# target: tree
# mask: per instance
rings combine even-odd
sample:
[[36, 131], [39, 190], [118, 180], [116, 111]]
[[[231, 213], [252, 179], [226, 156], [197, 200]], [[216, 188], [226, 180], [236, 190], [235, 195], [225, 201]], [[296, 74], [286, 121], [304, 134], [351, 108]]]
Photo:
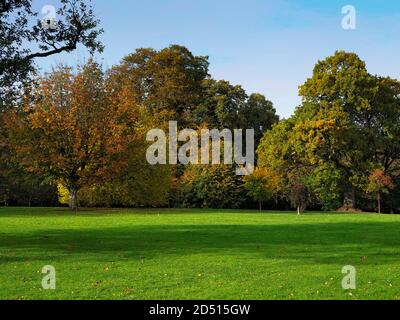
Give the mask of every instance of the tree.
[[[343, 206], [354, 210], [355, 204], [354, 194], [357, 187], [355, 182], [364, 175], [371, 162], [381, 164], [387, 172], [394, 174], [399, 173], [399, 135], [400, 124], [398, 120], [400, 115], [400, 81], [368, 74], [365, 63], [354, 53], [339, 51], [332, 56], [318, 62], [314, 69], [313, 76], [300, 87], [300, 94], [303, 98], [303, 107], [298, 110], [302, 117], [309, 120], [317, 120], [329, 114], [332, 121], [336, 119], [338, 130], [333, 137], [331, 133], [325, 138], [332, 147], [331, 152], [323, 155], [318, 151], [324, 163], [331, 162], [342, 171], [346, 188]], [[330, 110], [336, 110], [337, 115], [333, 114]]]
[[278, 168], [289, 168], [288, 172], [295, 172], [302, 169], [306, 173], [308, 190], [316, 195], [321, 206], [328, 210], [340, 200], [343, 199], [343, 210], [356, 210], [355, 193], [362, 190], [360, 182], [368, 178], [365, 173], [369, 171], [371, 163], [378, 163], [394, 176], [399, 172], [399, 151], [400, 107], [400, 83], [396, 80], [374, 76], [368, 73], [365, 64], [356, 54], [339, 51], [332, 56], [318, 62], [315, 67], [312, 76], [299, 89], [304, 101], [291, 118], [274, 127], [271, 133], [267, 133], [258, 152], [264, 166], [270, 164]]
[[256, 168], [253, 174], [245, 177], [244, 180], [245, 182], [244, 187], [247, 191], [248, 196], [249, 196], [258, 202], [260, 213], [262, 210], [262, 202], [266, 201], [272, 198], [274, 194], [276, 194], [280, 187], [280, 177], [273, 171], [261, 168]]
[[[337, 129], [326, 132], [324, 139], [329, 147], [328, 153], [325, 147], [321, 150], [315, 148], [315, 152], [323, 162], [332, 162], [344, 172], [345, 178], [343, 182], [346, 187], [344, 202], [344, 208], [355, 209], [354, 187], [350, 181], [359, 164], [366, 158], [369, 150], [363, 131], [371, 109], [370, 99], [374, 84], [373, 77], [367, 72], [365, 63], [355, 54], [339, 51], [333, 55], [317, 63], [313, 72], [313, 76], [301, 86], [299, 92], [303, 99], [304, 107], [298, 109], [299, 116], [308, 122], [321, 120], [331, 121]], [[320, 129], [314, 130], [316, 137], [322, 133]]]
[[135, 93], [135, 98], [137, 102], [144, 105], [152, 112], [172, 111], [173, 119], [178, 121], [181, 126], [188, 126], [193, 125], [191, 114], [194, 107], [198, 105], [204, 94], [202, 83], [208, 76], [208, 57], [198, 56], [194, 56], [187, 48], [177, 45], [173, 45], [169, 47], [158, 51], [149, 48], [135, 50], [136, 52], [124, 58], [121, 64], [113, 68], [112, 73], [116, 82], [124, 83], [128, 82]]
[[312, 190], [310, 186], [310, 181], [315, 173], [315, 167], [309, 162], [301, 151], [303, 146], [298, 136], [299, 133], [296, 127], [296, 121], [293, 117], [287, 120], [283, 120], [274, 126], [272, 130], [266, 132], [259, 145], [257, 152], [259, 157], [258, 162], [258, 166], [274, 173], [279, 176], [279, 183], [275, 189], [276, 196], [284, 199], [297, 209], [299, 214], [303, 213], [312, 198]]
[[99, 21], [95, 18], [91, 4], [86, 4], [85, 0], [60, 0], [60, 6], [53, 17], [40, 21], [38, 17], [39, 13], [33, 10], [31, 0], [2, 0], [0, 6], [0, 110], [11, 107], [16, 103], [15, 99], [20, 96], [21, 86], [31, 80], [31, 75], [34, 70], [34, 59], [46, 57], [63, 52], [70, 52], [76, 49], [78, 44], [83, 44], [92, 52], [102, 50], [102, 46], [97, 39], [102, 32], [98, 27]]
[[279, 122], [279, 117], [276, 113], [276, 109], [274, 107], [272, 102], [266, 99], [264, 95], [256, 93], [252, 93], [249, 97], [246, 102], [245, 107], [240, 111], [242, 120], [241, 128], [245, 128], [247, 129], [251, 128], [255, 130], [255, 144], [256, 149], [265, 131], [270, 130], [275, 124]]
[[257, 146], [264, 132], [272, 127], [279, 119], [273, 106], [272, 102], [268, 101], [263, 95], [255, 93], [248, 96], [244, 89], [239, 85], [234, 86], [225, 80], [218, 81], [211, 79], [207, 79], [203, 84], [205, 92], [203, 101], [193, 111], [194, 122], [198, 125], [205, 123], [210, 127], [222, 129], [226, 128], [231, 129], [255, 129], [255, 145]]
[[[3, 122], [3, 111], [17, 107], [21, 102], [21, 97], [29, 95], [29, 87], [33, 85], [35, 77], [35, 58], [43, 58], [63, 52], [70, 52], [76, 49], [78, 44], [82, 44], [92, 52], [103, 50], [101, 43], [97, 40], [102, 31], [98, 26], [99, 22], [95, 17], [91, 5], [82, 0], [60, 0], [60, 7], [54, 12], [54, 16], [47, 19], [39, 20], [39, 13], [32, 9], [32, 0], [2, 0], [0, 4], [0, 138], [5, 143], [7, 136]], [[3, 190], [15, 190], [14, 175], [22, 176], [26, 174], [13, 160], [12, 151], [0, 142], [0, 178], [3, 182]], [[26, 175], [28, 180], [32, 179], [39, 184], [34, 187], [38, 190], [45, 188], [40, 182], [43, 178], [39, 176]], [[48, 202], [47, 193], [43, 192], [43, 203]], [[11, 185], [4, 185], [5, 181]], [[12, 192], [7, 195], [13, 197]], [[24, 198], [20, 195], [19, 199]]]
[[150, 129], [163, 126], [159, 119], [155, 119], [146, 109], [140, 106], [135, 106], [132, 102], [131, 113], [135, 110], [136, 117], [132, 130], [135, 134], [134, 141], [127, 150], [127, 164], [114, 174], [113, 178], [105, 183], [99, 183], [83, 188], [80, 192], [80, 202], [84, 205], [90, 207], [139, 207], [143, 206], [150, 207], [158, 207], [167, 205], [172, 183], [174, 173], [174, 167], [167, 165], [150, 165], [146, 160], [146, 151], [150, 144], [146, 140], [146, 134]]
[[288, 197], [293, 206], [297, 207], [297, 211], [298, 215], [299, 215], [303, 214], [306, 208], [308, 199], [307, 200], [308, 195], [308, 191], [306, 185], [303, 183], [299, 182], [292, 185], [290, 190], [288, 194]]
[[36, 102], [25, 105], [25, 113], [15, 111], [11, 112], [6, 122], [7, 128], [10, 133], [10, 145], [16, 153], [21, 164], [25, 166], [28, 171], [40, 173], [68, 188], [70, 196], [70, 208], [76, 211], [78, 207], [78, 191], [83, 187], [110, 180], [114, 174], [127, 164], [127, 150], [133, 139], [132, 122], [135, 117], [131, 112], [131, 104], [124, 103], [131, 100], [121, 96], [112, 96], [112, 90], [107, 89], [107, 79], [97, 63], [90, 61], [75, 74], [70, 68], [60, 67], [42, 79], [36, 93]]
[[39, 206], [57, 205], [57, 191], [54, 185], [45, 180], [43, 176], [36, 174], [28, 173], [20, 168], [13, 168], [5, 174], [0, 177], [0, 202], [6, 206], [10, 205], [33, 206]]
[[216, 165], [198, 166], [194, 165], [187, 168], [181, 180], [181, 185], [180, 189], [183, 206], [187, 207], [208, 208], [239, 208], [243, 203], [245, 199], [245, 192], [243, 186], [243, 181], [241, 177], [236, 175], [236, 170], [235, 166], [222, 165]]
[[380, 169], [375, 169], [370, 175], [368, 180], [367, 191], [369, 193], [376, 193], [377, 198], [378, 210], [379, 215], [381, 212], [381, 197], [382, 193], [389, 193], [390, 189], [393, 189], [394, 187], [392, 179], [382, 170]]

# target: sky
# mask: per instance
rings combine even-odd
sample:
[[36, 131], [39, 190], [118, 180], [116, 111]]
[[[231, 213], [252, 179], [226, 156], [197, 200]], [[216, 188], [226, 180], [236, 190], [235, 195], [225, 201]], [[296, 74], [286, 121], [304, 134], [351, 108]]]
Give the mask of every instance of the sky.
[[[105, 46], [105, 52], [97, 57], [106, 67], [118, 64], [123, 57], [142, 47], [161, 49], [172, 44], [184, 45], [196, 55], [205, 55], [209, 57], [212, 78], [229, 80], [233, 85], [240, 84], [249, 93], [257, 92], [263, 94], [273, 102], [278, 114], [287, 119], [301, 102], [298, 92], [298, 86], [311, 76], [315, 63], [339, 50], [355, 52], [366, 62], [369, 73], [400, 79], [400, 0], [394, 0], [245, 0], [112, 0], [94, 0], [95, 12], [104, 30], [101, 40]], [[35, 61], [42, 71], [47, 71], [54, 65], [61, 62], [73, 65], [84, 62], [88, 56], [86, 49], [81, 47], [73, 53], [59, 55]], [[348, 4], [356, 9], [356, 30], [346, 30], [342, 28], [342, 8]], [[58, 6], [58, 1], [44, 0], [34, 0], [33, 4], [39, 10], [46, 4]]]

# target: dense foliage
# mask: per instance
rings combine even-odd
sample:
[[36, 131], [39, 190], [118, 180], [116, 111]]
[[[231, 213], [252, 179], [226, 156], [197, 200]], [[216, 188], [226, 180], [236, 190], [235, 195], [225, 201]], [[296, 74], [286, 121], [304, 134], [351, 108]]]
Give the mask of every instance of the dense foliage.
[[[356, 54], [340, 51], [316, 64], [312, 76], [298, 89], [303, 102], [291, 117], [280, 121], [272, 104], [266, 97], [257, 93], [248, 94], [240, 85], [233, 85], [227, 81], [213, 79], [209, 72], [208, 57], [195, 55], [183, 46], [175, 45], [159, 50], [142, 48], [123, 58], [120, 63], [107, 70], [93, 60], [77, 68], [59, 66], [47, 75], [34, 76], [34, 59], [74, 50], [79, 42], [92, 51], [101, 51], [102, 47], [97, 39], [101, 31], [89, 5], [82, 1], [63, 1], [55, 28], [45, 28], [40, 20], [32, 28], [28, 21], [38, 15], [32, 11], [30, 1], [6, 1], [0, 5], [0, 31], [3, 39], [0, 45], [0, 93], [1, 97], [0, 130], [0, 200], [2, 204], [35, 205], [53, 205], [58, 194], [60, 204], [69, 204], [73, 210], [80, 206], [116, 207], [165, 206], [221, 208], [262, 207], [262, 203], [297, 208], [299, 215], [308, 208], [330, 210], [355, 210], [400, 211], [400, 199], [397, 186], [400, 179], [400, 81], [370, 74], [365, 64]], [[245, 177], [237, 176], [233, 165], [150, 165], [146, 160], [147, 141], [146, 133], [153, 128], [168, 129], [168, 121], [177, 121], [179, 129], [190, 128], [198, 132], [203, 129], [254, 129], [257, 167], [252, 175]], [[25, 40], [38, 47], [36, 51], [19, 48]], [[10, 18], [16, 14], [21, 18], [15, 20]]]
[[[300, 94], [303, 98], [303, 103], [296, 110], [292, 117], [281, 122], [265, 135], [258, 149], [260, 166], [271, 168], [278, 171], [286, 182], [282, 185], [289, 186], [303, 184], [302, 190], [309, 195], [302, 198], [307, 199], [312, 203], [316, 202], [325, 209], [337, 209], [342, 201], [342, 210], [367, 209], [364, 202], [369, 178], [377, 168], [382, 168], [382, 173], [395, 181], [399, 177], [400, 119], [400, 82], [396, 80], [372, 75], [368, 73], [364, 62], [355, 54], [340, 51], [322, 61], [317, 62], [312, 77], [300, 87]], [[391, 203], [390, 211], [398, 210], [398, 204]]]

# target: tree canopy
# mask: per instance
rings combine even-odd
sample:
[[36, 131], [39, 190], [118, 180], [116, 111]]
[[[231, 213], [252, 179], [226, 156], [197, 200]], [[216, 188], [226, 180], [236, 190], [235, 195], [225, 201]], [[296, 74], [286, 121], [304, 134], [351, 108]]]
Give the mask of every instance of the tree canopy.
[[293, 116], [274, 127], [272, 131], [266, 133], [258, 150], [261, 166], [268, 166], [285, 173], [288, 178], [290, 172], [304, 173], [306, 183], [317, 197], [324, 208], [335, 208], [340, 198], [343, 203], [343, 209], [356, 209], [355, 194], [363, 189], [368, 176], [377, 165], [381, 166], [387, 174], [398, 177], [399, 153], [394, 152], [399, 149], [399, 138], [400, 100], [399, 81], [369, 74], [365, 64], [356, 54], [338, 51], [334, 55], [316, 63], [312, 77], [300, 86], [299, 93], [303, 99], [302, 105], [297, 108]]

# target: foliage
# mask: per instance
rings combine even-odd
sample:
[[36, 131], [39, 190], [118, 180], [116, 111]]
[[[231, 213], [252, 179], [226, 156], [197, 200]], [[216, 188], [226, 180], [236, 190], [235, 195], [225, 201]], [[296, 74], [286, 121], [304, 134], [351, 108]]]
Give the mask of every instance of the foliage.
[[45, 180], [44, 177], [36, 174], [30, 174], [21, 169], [12, 168], [14, 169], [0, 176], [0, 205], [13, 206], [54, 206], [58, 205], [57, 196], [57, 191], [54, 185]]
[[194, 123], [198, 124], [207, 124], [209, 127], [222, 129], [226, 128], [231, 129], [254, 129], [256, 142], [256, 146], [265, 131], [270, 129], [279, 119], [273, 106], [272, 102], [268, 101], [263, 95], [254, 93], [248, 96], [244, 89], [239, 85], [233, 86], [229, 82], [224, 80], [218, 81], [211, 79], [207, 79], [203, 84], [205, 92], [205, 98], [193, 111]]
[[29, 82], [34, 68], [33, 62], [35, 58], [40, 58], [64, 52], [70, 52], [76, 49], [78, 44], [82, 44], [92, 52], [97, 51], [102, 51], [102, 46], [97, 39], [102, 32], [98, 27], [99, 21], [95, 18], [91, 3], [87, 4], [85, 0], [60, 0], [60, 5], [56, 13], [56, 20], [51, 27], [43, 27], [42, 22], [38, 18], [39, 13], [33, 10], [31, 0], [3, 0], [0, 4], [0, 111], [10, 107], [19, 94], [22, 85]]
[[139, 49], [134, 53], [125, 57], [120, 65], [114, 67], [111, 72], [116, 83], [128, 83], [133, 90], [135, 100], [153, 112], [168, 111], [172, 112], [173, 119], [178, 121], [181, 126], [192, 125], [191, 113], [192, 109], [199, 103], [204, 93], [202, 83], [208, 76], [208, 57], [198, 56], [194, 56], [186, 47], [175, 45], [169, 47], [158, 51], [147, 48]]
[[239, 208], [245, 200], [245, 195], [242, 178], [236, 175], [236, 170], [234, 166], [222, 165], [210, 165], [206, 166], [191, 166], [187, 168], [182, 178], [181, 193], [183, 207], [197, 208]]
[[60, 67], [42, 79], [37, 93], [38, 99], [33, 103], [25, 106], [26, 114], [11, 112], [8, 118], [7, 127], [10, 133], [10, 144], [18, 155], [20, 163], [26, 167], [28, 171], [41, 173], [48, 178], [59, 182], [69, 189], [71, 197], [71, 205], [72, 209], [77, 209], [77, 191], [83, 187], [106, 181], [112, 178], [114, 174], [127, 164], [126, 152], [128, 147], [133, 140], [133, 133], [130, 125], [135, 117], [131, 113], [130, 104], [123, 103], [122, 99], [130, 97], [111, 96], [108, 92], [106, 79], [99, 65], [90, 60], [77, 74], [73, 74], [70, 68]]
[[387, 194], [391, 191], [389, 190], [395, 187], [391, 178], [391, 177], [386, 174], [383, 170], [379, 169], [375, 169], [370, 175], [368, 179], [368, 183], [366, 191], [369, 193], [376, 193], [377, 197], [378, 207], [378, 212], [381, 213], [381, 195], [383, 194]]
[[280, 188], [281, 178], [276, 173], [271, 170], [260, 168], [256, 168], [253, 174], [248, 176], [244, 176], [244, 187], [247, 191], [247, 195], [259, 203], [259, 208], [261, 211], [261, 203], [270, 199], [274, 196]]
[[70, 194], [68, 188], [66, 188], [63, 184], [59, 183], [57, 184], [58, 198], [59, 203], [65, 205], [69, 205], [70, 201]]
[[389, 193], [390, 189], [394, 188], [393, 182], [390, 176], [386, 175], [384, 171], [380, 169], [377, 169], [373, 171], [369, 177], [369, 182], [367, 188], [367, 192], [374, 192]]
[[399, 145], [400, 93], [400, 83], [396, 80], [374, 76], [368, 73], [365, 64], [356, 54], [339, 51], [332, 56], [318, 62], [311, 77], [300, 88], [299, 94], [303, 97], [303, 102], [292, 117], [280, 123], [264, 136], [258, 149], [259, 159], [261, 167], [269, 167], [280, 172], [285, 172], [289, 178], [291, 172], [298, 176], [303, 176], [302, 181], [316, 197], [320, 205], [326, 209], [332, 209], [342, 199], [345, 209], [355, 209], [355, 190], [362, 190], [362, 183], [369, 178], [366, 174], [373, 163], [378, 164], [393, 175], [399, 175]]

